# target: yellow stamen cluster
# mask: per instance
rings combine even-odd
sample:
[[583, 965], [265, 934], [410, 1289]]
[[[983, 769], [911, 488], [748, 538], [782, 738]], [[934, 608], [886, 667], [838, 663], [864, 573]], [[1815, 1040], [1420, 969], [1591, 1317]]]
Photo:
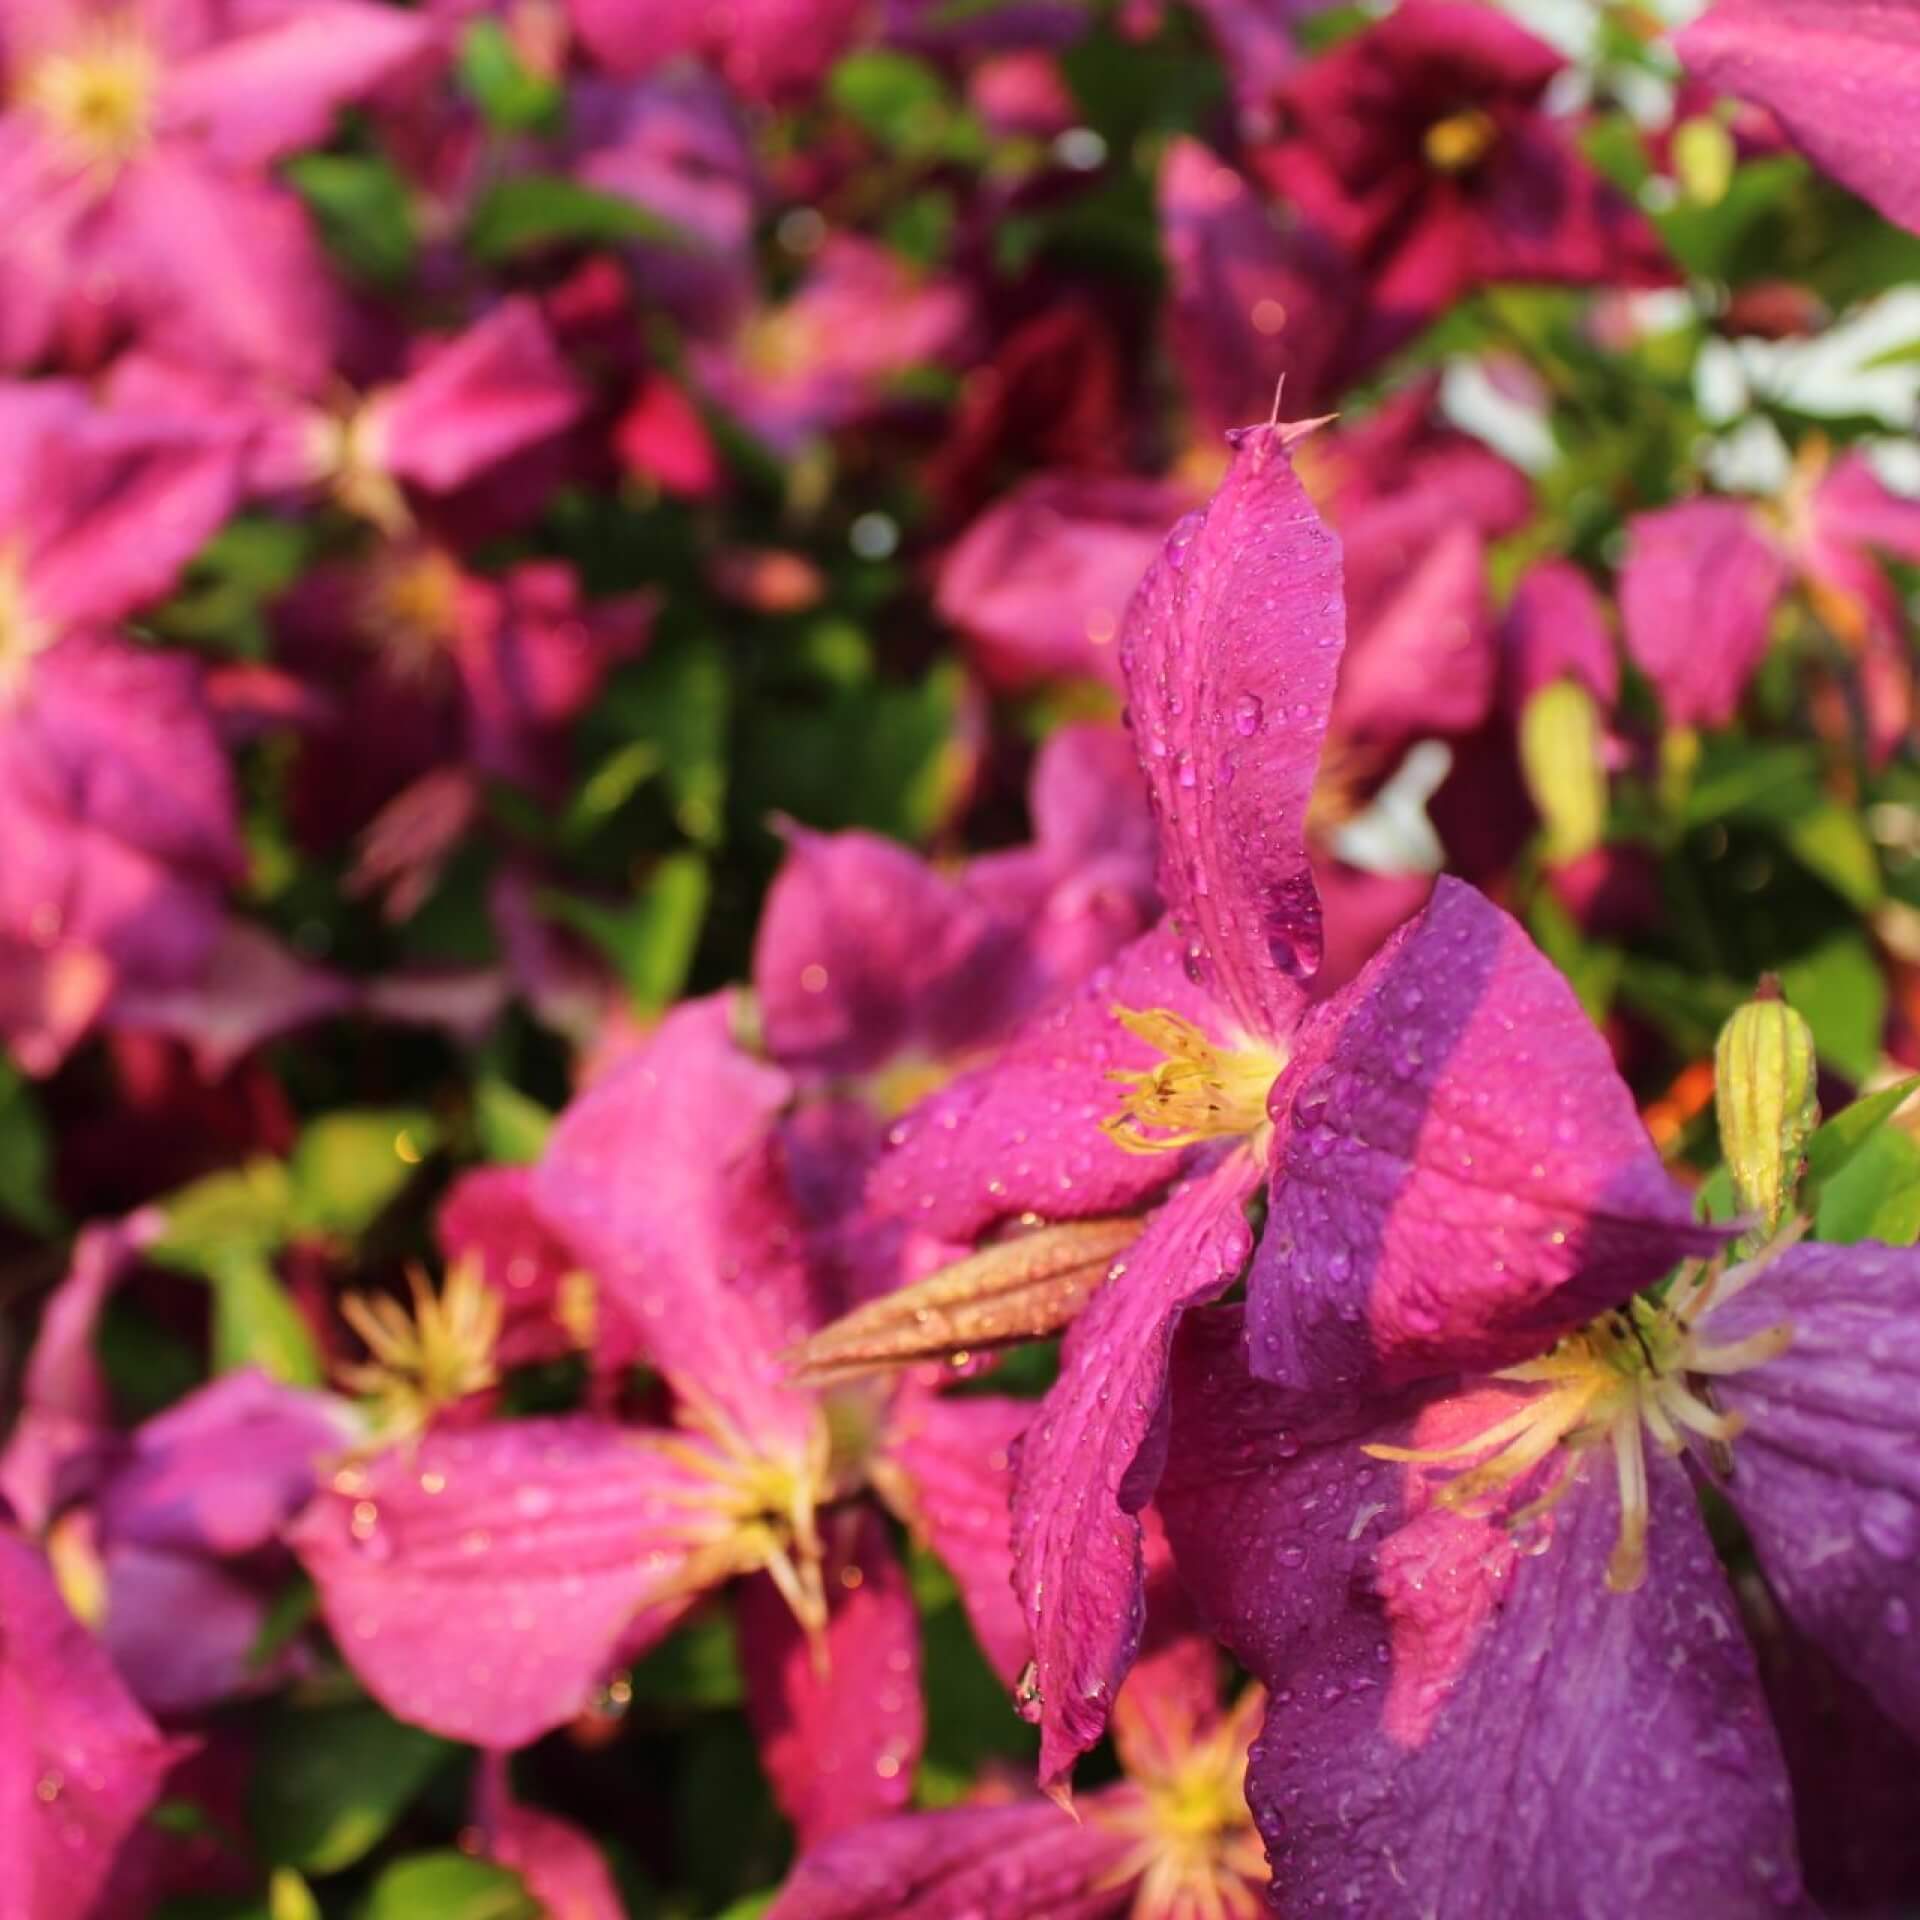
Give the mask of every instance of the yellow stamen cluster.
[[1143, 1154], [1177, 1150], [1206, 1139], [1254, 1135], [1269, 1124], [1266, 1099], [1285, 1062], [1265, 1046], [1219, 1049], [1194, 1023], [1164, 1008], [1138, 1011], [1115, 1005], [1112, 1015], [1125, 1029], [1165, 1056], [1159, 1064], [1145, 1071], [1115, 1070], [1106, 1076], [1127, 1088], [1118, 1111], [1101, 1122], [1102, 1130], [1125, 1151]]
[[1498, 128], [1490, 115], [1479, 109], [1468, 109], [1437, 121], [1426, 129], [1422, 142], [1424, 157], [1430, 166], [1441, 173], [1456, 174], [1468, 171], [1485, 157], [1498, 138]]
[[504, 1313], [501, 1296], [487, 1285], [477, 1261], [455, 1264], [437, 1295], [418, 1269], [408, 1275], [413, 1308], [388, 1295], [347, 1294], [340, 1303], [342, 1316], [367, 1346], [369, 1359], [341, 1370], [341, 1384], [368, 1401], [373, 1435], [384, 1443], [420, 1434], [439, 1412], [498, 1383], [494, 1355]]
[[108, 179], [148, 141], [160, 74], [155, 49], [134, 23], [121, 17], [92, 23], [72, 45], [42, 54], [28, 65], [17, 88], [18, 103], [37, 115], [75, 160]]
[[34, 658], [56, 638], [53, 629], [33, 613], [26, 593], [23, 565], [16, 551], [0, 550], [0, 702], [20, 692]]
[[398, 482], [385, 464], [385, 438], [377, 408], [348, 397], [334, 411], [314, 412], [307, 426], [307, 456], [315, 483], [325, 487], [344, 510], [370, 523], [391, 539], [401, 539], [413, 529], [413, 516]]
[[1565, 1455], [1540, 1495], [1505, 1518], [1511, 1531], [1526, 1530], [1570, 1491], [1578, 1454], [1604, 1443], [1613, 1451], [1619, 1490], [1620, 1526], [1606, 1581], [1613, 1592], [1633, 1592], [1645, 1578], [1649, 1510], [1643, 1430], [1669, 1455], [1680, 1455], [1691, 1432], [1718, 1449], [1728, 1448], [1741, 1430], [1741, 1418], [1715, 1410], [1706, 1381], [1750, 1369], [1776, 1357], [1790, 1344], [1793, 1329], [1785, 1323], [1725, 1346], [1703, 1344], [1693, 1330], [1706, 1307], [1739, 1291], [1796, 1236], [1786, 1235], [1748, 1262], [1730, 1269], [1690, 1262], [1661, 1301], [1640, 1297], [1561, 1340], [1546, 1356], [1496, 1373], [1495, 1378], [1541, 1388], [1508, 1416], [1458, 1445], [1430, 1450], [1371, 1445], [1363, 1450], [1375, 1458], [1414, 1463], [1450, 1463], [1480, 1457], [1439, 1492], [1438, 1504], [1458, 1511], [1487, 1510], [1524, 1482], [1558, 1449]]
[[1134, 1758], [1128, 1770], [1140, 1796], [1089, 1807], [1087, 1818], [1127, 1835], [1133, 1843], [1108, 1877], [1112, 1886], [1136, 1883], [1131, 1920], [1256, 1920], [1264, 1911], [1270, 1871], [1244, 1795], [1248, 1747], [1264, 1711], [1265, 1695], [1254, 1687], [1212, 1727], [1150, 1761]]
[[360, 630], [378, 649], [396, 680], [415, 686], [428, 684], [442, 671], [459, 631], [462, 579], [456, 562], [439, 548], [401, 549], [374, 563], [362, 592], [358, 611]]

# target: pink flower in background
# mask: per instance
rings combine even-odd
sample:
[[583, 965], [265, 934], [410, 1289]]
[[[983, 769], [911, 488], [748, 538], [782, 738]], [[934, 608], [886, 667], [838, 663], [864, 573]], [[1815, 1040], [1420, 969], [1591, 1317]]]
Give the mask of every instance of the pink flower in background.
[[337, 111], [427, 55], [435, 34], [420, 16], [366, 0], [254, 0], [186, 9], [145, 0], [113, 8], [83, 0], [58, 0], [9, 25], [3, 58], [8, 109], [0, 117], [0, 173], [10, 214], [0, 242], [0, 363], [19, 368], [47, 358], [70, 330], [124, 326], [186, 358], [217, 359], [317, 382], [335, 354], [336, 292], [301, 207], [268, 173], [272, 163], [324, 137]]
[[806, 91], [818, 82], [854, 34], [868, 8], [868, 0], [746, 0], [720, 11], [707, 0], [652, 0], [644, 7], [626, 5], [623, 0], [566, 0], [575, 31], [595, 59], [611, 72], [627, 76], [646, 74], [686, 54], [698, 55], [715, 64], [731, 88], [750, 99], [768, 100]]

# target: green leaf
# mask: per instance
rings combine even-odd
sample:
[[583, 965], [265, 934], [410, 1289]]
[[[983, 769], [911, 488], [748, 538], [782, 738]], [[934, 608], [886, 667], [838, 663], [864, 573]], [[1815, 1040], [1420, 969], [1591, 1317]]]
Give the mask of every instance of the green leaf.
[[236, 1170], [210, 1175], [180, 1190], [164, 1203], [166, 1226], [161, 1238], [148, 1252], [154, 1261], [209, 1276], [221, 1265], [238, 1260], [268, 1261], [281, 1249], [289, 1233], [293, 1194], [286, 1168], [276, 1160], [258, 1159]]
[[314, 214], [328, 248], [354, 276], [380, 287], [390, 287], [410, 276], [416, 254], [409, 189], [398, 171], [380, 155], [309, 153], [287, 162], [286, 174]]
[[681, 229], [662, 216], [620, 195], [604, 192], [563, 176], [521, 172], [500, 180], [483, 195], [473, 213], [467, 236], [469, 250], [483, 263], [497, 264], [545, 247], [560, 245], [608, 246], [633, 241], [684, 251], [692, 245]]
[[51, 1166], [49, 1133], [37, 1099], [29, 1084], [7, 1063], [0, 1060], [0, 1213], [40, 1236], [51, 1237], [60, 1232], [60, 1215], [48, 1189]]
[[296, 1230], [353, 1240], [363, 1235], [412, 1180], [419, 1165], [441, 1143], [439, 1124], [422, 1108], [341, 1110], [316, 1118], [302, 1132], [289, 1163], [293, 1224]]
[[1828, 884], [1855, 908], [1866, 913], [1881, 904], [1884, 894], [1878, 858], [1857, 812], [1835, 800], [1824, 800], [1796, 814], [1783, 828], [1784, 842], [1807, 869]]
[[255, 1366], [288, 1385], [319, 1386], [325, 1378], [324, 1366], [310, 1329], [268, 1259], [240, 1251], [217, 1258], [205, 1273], [214, 1293], [211, 1356], [215, 1372], [224, 1373]]
[[958, 104], [937, 68], [912, 55], [886, 49], [851, 53], [836, 66], [828, 80], [828, 98], [880, 144], [907, 158], [942, 157], [958, 161], [981, 160], [989, 146], [979, 122]]
[[722, 835], [727, 784], [727, 751], [733, 687], [726, 657], [713, 640], [703, 637], [666, 642], [622, 676], [603, 704], [604, 715], [630, 742], [644, 744], [657, 758], [678, 828], [698, 845], [714, 845]]
[[539, 1160], [554, 1122], [553, 1113], [498, 1074], [488, 1073], [477, 1082], [474, 1091], [474, 1120], [481, 1151], [490, 1162], [525, 1166]]
[[1806, 1151], [1808, 1191], [1837, 1175], [1875, 1132], [1920, 1088], [1920, 1075], [1910, 1077], [1858, 1099], [1824, 1122], [1810, 1138]]
[[759, 1916], [765, 1914], [778, 1896], [778, 1888], [749, 1896], [731, 1905], [718, 1916], [716, 1920], [759, 1920]]
[[707, 862], [700, 854], [682, 853], [660, 861], [639, 897], [622, 909], [570, 896], [551, 894], [542, 897], [542, 906], [596, 943], [618, 971], [638, 1013], [658, 1014], [678, 995], [687, 978], [704, 921], [710, 890]]
[[522, 61], [501, 23], [486, 17], [470, 25], [459, 47], [458, 72], [461, 86], [479, 106], [491, 126], [503, 131], [536, 130], [556, 120], [563, 104], [563, 92], [553, 79], [531, 69]]
[[541, 1920], [542, 1909], [517, 1874], [458, 1852], [448, 1851], [416, 1855], [396, 1862], [381, 1873], [364, 1908], [362, 1920]]
[[689, 1709], [723, 1710], [739, 1708], [744, 1696], [744, 1686], [730, 1621], [725, 1615], [701, 1617], [676, 1631], [632, 1667], [629, 1678], [635, 1703]]
[[258, 1751], [249, 1795], [254, 1839], [270, 1862], [317, 1875], [336, 1873], [356, 1863], [383, 1839], [454, 1749], [447, 1742], [395, 1720], [369, 1702], [315, 1707], [282, 1705], [271, 1717]]
[[1543, 887], [1536, 892], [1527, 909], [1528, 928], [1546, 956], [1569, 981], [1588, 1016], [1597, 1023], [1604, 1022], [1619, 984], [1623, 960], [1620, 949], [1590, 941], [1572, 916], [1552, 893]]
[[1883, 1127], [1869, 1135], [1838, 1172], [1823, 1184], [1815, 1219], [1816, 1238], [1824, 1242], [1849, 1243], [1870, 1239], [1905, 1247], [1920, 1239], [1920, 1144], [1900, 1128]]
[[1865, 1079], [1879, 1061], [1887, 1000], [1886, 981], [1868, 938], [1858, 930], [1848, 928], [1832, 935], [1808, 953], [1782, 965], [1778, 970], [1788, 1001], [1804, 1015], [1813, 1030], [1820, 1057], [1855, 1082]]

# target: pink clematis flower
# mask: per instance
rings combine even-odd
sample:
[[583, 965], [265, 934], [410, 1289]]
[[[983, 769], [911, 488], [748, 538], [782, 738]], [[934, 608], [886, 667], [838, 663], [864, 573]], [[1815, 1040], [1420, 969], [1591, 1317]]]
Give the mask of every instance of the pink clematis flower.
[[0, 364], [18, 368], [46, 358], [69, 329], [93, 326], [95, 310], [190, 359], [217, 359], [317, 381], [332, 358], [337, 295], [302, 208], [267, 172], [274, 162], [325, 137], [336, 112], [421, 58], [433, 44], [433, 28], [416, 14], [362, 0], [242, 0], [188, 9], [142, 0], [122, 6], [58, 0], [8, 24], [3, 75], [8, 108], [0, 118], [0, 173], [9, 215], [0, 244]]
[[1359, 333], [1343, 350], [1350, 370], [1376, 363], [1468, 291], [1502, 280], [1625, 286], [1665, 284], [1673, 275], [1651, 225], [1580, 153], [1571, 128], [1542, 110], [1542, 94], [1563, 65], [1559, 53], [1496, 10], [1455, 0], [1409, 0], [1386, 18], [1298, 69], [1277, 91], [1279, 131], [1254, 157], [1255, 170], [1281, 202], [1362, 274], [1366, 298], [1348, 317]]
[[[1016, 1578], [1035, 1644], [1043, 1781], [1056, 1788], [1099, 1733], [1141, 1633], [1140, 1512], [1159, 1473], [1167, 1352], [1181, 1313], [1232, 1286], [1253, 1252], [1245, 1205], [1271, 1174], [1270, 1219], [1340, 1217], [1340, 1194], [1358, 1186], [1389, 1197], [1393, 1231], [1341, 1257], [1370, 1281], [1368, 1316], [1327, 1297], [1319, 1268], [1294, 1269], [1295, 1239], [1269, 1225], [1253, 1275], [1256, 1355], [1277, 1371], [1338, 1378], [1360, 1353], [1415, 1354], [1426, 1326], [1491, 1294], [1499, 1303], [1489, 1341], [1526, 1342], [1547, 1297], [1592, 1308], [1644, 1282], [1704, 1241], [1626, 1100], [1606, 1095], [1578, 1127], [1572, 1118], [1613, 1073], [1603, 1044], [1561, 981], [1510, 920], [1468, 889], [1443, 883], [1428, 911], [1390, 945], [1387, 978], [1406, 987], [1391, 1012], [1380, 998], [1381, 963], [1318, 1008], [1310, 1000], [1323, 942], [1304, 824], [1344, 638], [1338, 545], [1310, 508], [1287, 451], [1302, 428], [1244, 430], [1229, 475], [1210, 507], [1178, 524], [1131, 608], [1121, 646], [1132, 725], [1156, 811], [1164, 919], [1076, 994], [1017, 1034], [995, 1061], [932, 1095], [894, 1128], [868, 1188], [874, 1208], [959, 1243], [1027, 1213], [1052, 1222], [1157, 1208], [1066, 1338], [1061, 1373], [1024, 1442], [1014, 1501]], [[1422, 1236], [1433, 1219], [1453, 1219], [1454, 1307], [1437, 1305]], [[1486, 1088], [1518, 1083], [1529, 1097], [1496, 1105]]]
[[106, 1654], [68, 1611], [42, 1554], [17, 1533], [0, 1512], [0, 1912], [10, 1920], [65, 1920], [88, 1911], [112, 1872], [117, 1854], [149, 1809], [181, 1748], [163, 1737], [119, 1681]]
[[721, 13], [706, 0], [661, 0], [640, 8], [617, 0], [568, 0], [568, 11], [580, 40], [603, 67], [624, 77], [648, 73], [688, 53], [712, 61], [733, 90], [753, 100], [779, 99], [811, 91], [852, 37], [867, 10], [868, 0], [747, 0]]
[[185, 659], [121, 642], [111, 625], [169, 590], [190, 557], [226, 517], [235, 496], [236, 453], [226, 441], [162, 422], [95, 411], [75, 386], [51, 382], [0, 389], [0, 426], [12, 451], [0, 484], [0, 791], [11, 825], [0, 865], [0, 1009], [16, 1058], [31, 1071], [50, 1071], [123, 988], [176, 986], [196, 979], [221, 937], [223, 893], [243, 867], [232, 777], [195, 667]]
[[1920, 133], [1911, 110], [1920, 85], [1920, 18], [1905, 0], [1720, 0], [1676, 38], [1676, 49], [1689, 74], [1718, 90], [1767, 108], [1815, 164], [1904, 227], [1920, 232]]
[[1005, 1505], [1008, 1450], [1027, 1409], [996, 1397], [946, 1398], [919, 1380], [821, 1393], [787, 1386], [778, 1355], [820, 1318], [808, 1223], [791, 1192], [775, 1122], [791, 1093], [787, 1076], [737, 1051], [725, 998], [679, 1008], [645, 1047], [607, 1074], [564, 1115], [534, 1181], [543, 1216], [630, 1317], [673, 1400], [672, 1426], [626, 1429], [588, 1415], [439, 1430], [347, 1469], [301, 1520], [293, 1536], [344, 1652], [369, 1687], [401, 1717], [492, 1748], [517, 1746], [582, 1711], [609, 1670], [656, 1639], [699, 1596], [732, 1580], [754, 1723], [778, 1797], [808, 1840], [904, 1803], [922, 1735], [917, 1625], [905, 1578], [869, 1489], [949, 1562], [989, 1656], [1010, 1683], [1026, 1653], [1007, 1583]]

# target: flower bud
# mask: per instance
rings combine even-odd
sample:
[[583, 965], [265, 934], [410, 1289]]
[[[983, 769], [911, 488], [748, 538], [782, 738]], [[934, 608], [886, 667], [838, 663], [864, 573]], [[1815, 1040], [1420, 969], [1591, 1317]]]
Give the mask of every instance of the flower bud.
[[1779, 1224], [1792, 1203], [1802, 1169], [1805, 1145], [1818, 1123], [1815, 1039], [1805, 1019], [1782, 999], [1776, 981], [1764, 979], [1754, 998], [1738, 1009], [1722, 1029], [1715, 1050], [1716, 1108], [1723, 1152], [1741, 1207], [1758, 1215], [1769, 1232]]
[[1519, 720], [1519, 753], [1525, 785], [1544, 824], [1543, 857], [1557, 866], [1575, 860], [1599, 846], [1604, 838], [1608, 809], [1608, 786], [1602, 759], [1601, 721], [1593, 695], [1584, 685], [1564, 677], [1539, 689], [1526, 702]]
[[1670, 145], [1674, 174], [1687, 200], [1698, 207], [1712, 207], [1724, 199], [1731, 186], [1737, 163], [1737, 153], [1731, 132], [1721, 121], [1710, 117], [1694, 117], [1682, 121], [1674, 131]]

